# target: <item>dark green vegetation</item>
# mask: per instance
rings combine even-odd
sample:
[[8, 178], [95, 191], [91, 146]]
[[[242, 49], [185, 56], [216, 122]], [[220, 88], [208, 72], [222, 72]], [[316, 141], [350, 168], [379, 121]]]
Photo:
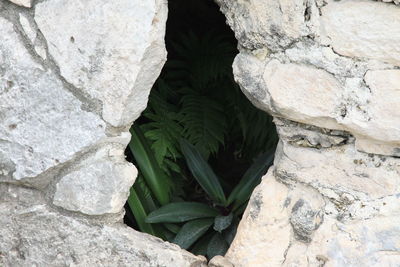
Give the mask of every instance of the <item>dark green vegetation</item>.
[[128, 159], [135, 163], [139, 170], [139, 174], [128, 200], [125, 222], [138, 230], [152, 234], [177, 244], [197, 254], [206, 255], [210, 258], [219, 254], [224, 254], [234, 236], [238, 223], [252, 191], [272, 163], [277, 137], [271, 117], [256, 108], [247, 100], [233, 80], [231, 64], [237, 52], [235, 38], [213, 2], [206, 0], [171, 0], [166, 42], [169, 54], [167, 63], [152, 90], [147, 108], [131, 129], [132, 139], [127, 150]]

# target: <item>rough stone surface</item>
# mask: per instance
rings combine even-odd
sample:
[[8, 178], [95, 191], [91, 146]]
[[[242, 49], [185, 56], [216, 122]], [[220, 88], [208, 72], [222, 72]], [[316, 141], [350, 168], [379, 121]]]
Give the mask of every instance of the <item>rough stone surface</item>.
[[400, 66], [400, 49], [398, 45], [398, 39], [400, 35], [400, 27], [396, 27], [400, 24], [400, 10], [397, 6], [385, 4], [368, 0], [346, 0], [344, 1], [330, 1], [329, 4], [322, 8], [322, 21], [321, 25], [323, 38], [327, 39], [326, 43], [330, 44], [337, 53], [349, 57], [374, 59]]
[[[383, 3], [360, 0], [352, 1], [327, 1], [321, 9], [323, 13], [310, 11], [310, 18], [303, 23], [311, 33], [306, 39], [300, 38], [292, 41], [292, 45], [283, 51], [276, 51], [267, 48], [279, 44], [278, 40], [264, 40], [265, 46], [258, 49], [243, 47], [234, 62], [233, 69], [236, 80], [244, 92], [256, 106], [276, 116], [320, 127], [347, 131], [355, 136], [357, 149], [365, 152], [393, 156], [398, 156], [398, 148], [400, 144], [400, 122], [397, 115], [398, 111], [393, 109], [393, 104], [400, 96], [396, 55], [400, 53], [397, 43], [400, 37], [400, 7]], [[331, 25], [332, 31], [344, 31], [353, 38], [360, 38], [359, 43], [341, 32], [336, 33], [344, 44], [356, 50], [360, 48], [367, 57], [337, 52], [334, 39], [325, 35], [328, 21], [338, 24]], [[231, 13], [241, 14], [241, 10], [238, 6], [220, 1], [222, 11], [226, 12], [230, 23], [238, 33], [236, 22], [247, 25], [258, 24], [257, 15], [245, 17], [242, 15], [230, 22]], [[261, 4], [253, 4], [258, 13], [263, 13], [260, 9], [270, 13], [273, 5], [265, 7]], [[383, 73], [388, 73], [389, 81], [377, 80], [376, 76]], [[375, 31], [379, 31], [379, 36], [363, 25], [374, 27]], [[332, 10], [333, 14], [324, 15], [323, 10]], [[364, 35], [373, 39], [365, 43]], [[246, 40], [256, 43], [249, 35]], [[353, 21], [347, 24], [345, 19]], [[276, 13], [282, 12], [277, 8]], [[387, 114], [392, 114], [389, 119]]]
[[[329, 266], [397, 266], [400, 261], [398, 254], [400, 249], [398, 224], [400, 220], [398, 195], [389, 195], [369, 201], [356, 199], [351, 194], [331, 195], [324, 191], [323, 185], [305, 186], [295, 181], [295, 176], [291, 176], [290, 186], [286, 187], [276, 175], [271, 170], [253, 194], [251, 201], [244, 215], [233, 244], [225, 256], [237, 266], [321, 266], [325, 264]], [[321, 166], [320, 173], [329, 172]], [[347, 176], [348, 180], [356, 176]]]
[[263, 48], [267, 47], [272, 50], [278, 50], [289, 45], [296, 39], [307, 35], [309, 31], [308, 27], [304, 23], [304, 13], [308, 7], [302, 1], [290, 0], [265, 1], [259, 0], [241, 1], [217, 0], [226, 16], [228, 24], [232, 27], [238, 40], [240, 45], [250, 50]]
[[123, 208], [137, 173], [136, 168], [125, 160], [124, 151], [130, 139], [129, 127], [145, 107], [150, 89], [158, 75], [166, 57], [164, 37], [167, 9], [166, 0], [119, 0], [113, 1], [91, 0], [12, 1], [17, 5], [34, 6], [29, 10], [5, 1], [0, 1], [0, 218], [0, 266], [194, 266], [206, 266], [206, 259], [191, 254], [159, 239], [133, 230], [122, 224]]
[[[287, 50], [286, 53], [298, 63], [283, 63], [287, 60], [286, 55], [280, 55], [281, 59], [261, 60], [256, 56], [245, 52], [238, 55], [233, 66], [236, 79], [248, 97], [258, 107], [276, 116], [320, 127], [348, 131], [358, 139], [356, 143], [357, 148], [368, 153], [398, 156], [397, 149], [400, 145], [400, 124], [396, 102], [400, 95], [398, 69], [367, 69], [368, 66], [363, 66], [364, 71], [353, 70], [353, 74], [348, 72], [353, 65], [344, 60], [342, 69], [320, 61], [315, 60], [315, 66], [310, 66], [310, 57], [314, 56], [329, 56], [330, 50], [325, 50], [319, 55], [313, 52], [305, 57], [299, 59], [299, 48]], [[365, 138], [370, 143], [380, 144], [369, 147], [363, 145]], [[383, 81], [386, 73], [388, 79]], [[307, 46], [307, 53], [311, 48]], [[332, 71], [337, 76], [331, 75]], [[388, 117], [388, 113], [394, 115]], [[320, 69], [325, 66], [326, 70]]]
[[0, 163], [3, 174], [0, 178], [2, 180], [20, 180], [35, 177], [49, 169], [73, 159], [77, 153], [94, 144], [105, 137], [105, 123], [96, 115], [81, 109], [82, 103], [71, 94], [63, 88], [63, 84], [52, 70], [48, 69], [36, 62], [21, 42], [11, 23], [0, 16], [0, 29], [2, 33], [0, 37], [0, 105], [1, 109], [0, 116]]
[[33, 0], [8, 0], [11, 2], [17, 5], [30, 8], [32, 5]]
[[113, 126], [118, 127], [128, 124], [138, 117], [146, 106], [149, 90], [157, 77], [166, 58], [164, 40], [159, 37], [165, 32], [166, 9], [164, 1], [121, 0], [117, 2], [104, 0], [83, 1], [79, 0], [53, 0], [39, 3], [35, 8], [35, 20], [48, 43], [49, 51], [60, 69], [60, 73], [65, 79], [91, 98], [101, 101], [103, 118]]
[[93, 215], [99, 215], [107, 213], [117, 213], [125, 203], [129, 195], [129, 188], [133, 183], [137, 174], [135, 167], [124, 160], [124, 147], [117, 147], [110, 145], [101, 149], [87, 159], [83, 159], [76, 168], [71, 168], [65, 176], [57, 183], [53, 201], [53, 204], [72, 211], [79, 211], [86, 214]]
[[371, 127], [361, 132], [362, 136], [356, 140], [358, 147], [367, 152], [373, 152], [376, 148], [370, 148], [368, 144], [368, 139], [361, 137], [364, 136], [368, 136], [369, 132], [373, 131], [381, 138], [376, 138], [389, 150], [382, 153], [384, 154], [400, 156], [400, 134], [399, 130], [400, 120], [399, 100], [400, 92], [400, 70], [369, 70], [366, 74], [364, 78], [366, 84], [369, 88], [371, 92], [371, 97], [369, 107], [370, 121]]
[[[400, 8], [397, 0], [374, 1], [370, 0], [279, 0], [273, 1], [251, 0], [217, 0], [239, 42], [240, 53], [236, 58], [233, 67], [235, 78], [248, 98], [258, 107], [274, 115], [280, 139], [273, 167], [253, 193], [234, 240], [225, 258], [217, 257], [210, 262], [210, 266], [289, 266], [398, 266], [400, 262], [400, 115], [398, 107], [400, 96]], [[129, 141], [129, 126], [146, 106], [148, 94], [166, 58], [164, 36], [167, 8], [165, 0], [63, 0], [29, 1], [0, 1], [0, 151], [0, 266], [205, 266], [205, 258], [195, 256], [170, 244], [128, 228], [121, 223], [123, 207], [137, 170], [125, 161], [123, 151]]]
[[294, 64], [282, 64], [277, 60], [272, 60], [266, 65], [263, 77], [266, 86], [270, 95], [270, 100], [272, 108], [277, 114], [285, 114], [287, 118], [295, 121], [302, 122], [314, 121], [317, 126], [331, 128], [336, 125], [330, 118], [336, 116], [336, 105], [339, 101], [340, 96], [343, 91], [338, 81], [330, 74], [323, 70], [304, 65]]
[[343, 195], [350, 194], [351, 199], [368, 200], [380, 198], [390, 195], [395, 195], [398, 191], [400, 187], [400, 160], [392, 158], [388, 158], [357, 152], [354, 148], [354, 144], [337, 146], [327, 149], [317, 149], [298, 147], [283, 143], [279, 147], [276, 154], [275, 167], [275, 175], [284, 182], [290, 180], [294, 180], [304, 184], [319, 188], [327, 197], [338, 198]]
[[209, 267], [234, 267], [232, 263], [228, 260], [222, 256], [218, 255], [217, 255], [210, 260], [208, 264]]
[[[400, 215], [399, 210], [400, 178], [400, 116], [398, 107], [400, 96], [399, 60], [400, 50], [400, 8], [397, 1], [347, 0], [266, 1], [234, 1], [216, 0], [238, 38], [240, 52], [233, 64], [234, 76], [246, 96], [259, 108], [275, 116], [275, 121], [280, 139], [275, 158], [274, 166], [253, 193], [234, 240], [225, 257], [236, 266], [400, 266]], [[285, 20], [287, 14], [291, 20]]]
[[61, 214], [57, 211], [48, 207], [38, 191], [25, 188], [18, 188], [0, 185], [0, 231], [0, 266], [83, 266], [168, 266], [172, 267], [181, 266], [206, 266], [204, 258], [196, 257], [181, 249], [176, 245], [168, 243], [149, 235], [137, 232], [121, 223], [107, 224], [95, 222], [89, 218], [76, 218]]

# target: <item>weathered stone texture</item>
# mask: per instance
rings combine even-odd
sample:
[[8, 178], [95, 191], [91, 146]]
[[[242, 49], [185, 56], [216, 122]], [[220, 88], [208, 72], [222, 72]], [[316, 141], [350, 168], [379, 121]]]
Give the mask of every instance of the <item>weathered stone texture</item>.
[[106, 124], [96, 115], [81, 109], [82, 103], [69, 92], [64, 90], [62, 82], [58, 79], [53, 70], [47, 68], [36, 62], [22, 43], [10, 22], [0, 17], [0, 67], [0, 159], [7, 159], [8, 164], [2, 160], [2, 172], [7, 175], [0, 176], [1, 180], [19, 180], [37, 176], [47, 170], [58, 165], [73, 159], [76, 154], [85, 148], [94, 144], [105, 137], [105, 130]]
[[77, 211], [91, 215], [99, 215], [107, 213], [117, 213], [125, 203], [129, 195], [129, 189], [136, 177], [137, 172], [134, 166], [125, 161], [124, 156], [124, 147], [119, 147], [115, 145], [108, 145], [86, 159], [81, 160], [77, 166], [69, 169], [67, 174], [57, 183], [53, 201], [53, 204], [64, 208], [68, 210]]
[[209, 267], [234, 267], [232, 263], [227, 260], [227, 259], [220, 255], [217, 255], [210, 260], [208, 264]]
[[[332, 0], [320, 1], [233, 1], [217, 0], [227, 17], [227, 21], [238, 37], [240, 54], [236, 58], [233, 65], [235, 78], [242, 90], [255, 106], [274, 115], [280, 139], [273, 167], [253, 193], [234, 240], [226, 256], [235, 266], [400, 266], [400, 215], [399, 211], [400, 177], [400, 115], [398, 107], [400, 103], [399, 55], [400, 51], [400, 8], [397, 1], [348, 0], [336, 1]], [[287, 14], [291, 20], [285, 20]]]
[[296, 121], [306, 123], [309, 121], [313, 121], [315, 125], [327, 128], [336, 128], [335, 122], [330, 118], [334, 118], [337, 112], [335, 107], [339, 100], [342, 91], [342, 87], [335, 77], [323, 70], [299, 64], [282, 64], [277, 60], [271, 60], [265, 67], [263, 78], [271, 98], [271, 104], [273, 111], [279, 114], [287, 114], [286, 118]]
[[120, 0], [116, 3], [112, 1], [100, 0], [83, 1], [77, 0], [55, 0], [39, 3], [35, 8], [35, 20], [48, 43], [50, 53], [60, 69], [60, 73], [67, 81], [92, 98], [100, 100], [103, 104], [102, 115], [107, 122], [116, 127], [127, 125], [139, 116], [141, 112], [146, 106], [149, 90], [157, 77], [166, 58], [164, 42], [160, 37], [165, 30], [166, 11], [165, 4], [159, 5], [160, 1]]
[[205, 259], [201, 257], [196, 257], [181, 249], [176, 245], [168, 243], [149, 235], [137, 232], [130, 228], [119, 223], [110, 224], [100, 224], [86, 218], [76, 218], [64, 215], [48, 207], [38, 191], [25, 188], [17, 188], [10, 186], [0, 185], [0, 266], [109, 266], [169, 266], [173, 267], [180, 266], [205, 266]]
[[11, 2], [17, 5], [30, 8], [32, 5], [33, 0], [8, 0]]
[[[278, 40], [264, 40], [265, 46], [256, 49], [244, 47], [234, 62], [233, 68], [236, 79], [244, 92], [256, 106], [277, 116], [320, 127], [347, 131], [355, 136], [357, 149], [367, 152], [392, 156], [398, 156], [397, 149], [400, 145], [400, 122], [397, 115], [398, 111], [392, 109], [392, 103], [399, 97], [396, 56], [400, 52], [398, 42], [400, 35], [400, 8], [394, 5], [361, 0], [352, 1], [328, 1], [321, 9], [322, 13], [316, 12], [309, 14], [314, 19], [303, 21], [310, 33], [307, 38], [294, 39], [288, 49], [281, 51], [272, 50], [269, 46], [278, 45]], [[336, 47], [334, 37], [328, 36], [326, 28], [343, 32], [337, 32], [343, 43], [356, 51], [352, 54], [340, 53]], [[234, 4], [230, 4], [220, 1], [222, 11], [228, 14], [228, 23], [232, 14], [242, 14], [241, 9]], [[230, 23], [236, 30], [236, 20], [245, 25], [258, 24], [258, 16], [236, 16], [235, 21]], [[384, 71], [391, 77], [387, 81], [371, 84], [372, 73], [379, 73]], [[272, 13], [273, 5], [266, 7], [259, 3], [254, 3], [253, 8], [258, 13]], [[323, 10], [332, 10], [333, 15], [324, 15]], [[366, 139], [375, 144], [370, 147], [365, 145]], [[247, 41], [254, 42], [251, 37], [247, 37]], [[277, 15], [282, 11], [275, 9]], [[351, 39], [360, 38], [359, 42]], [[392, 114], [389, 120], [387, 114]], [[375, 32], [379, 32], [379, 37]]]
[[238, 40], [240, 45], [250, 50], [264, 48], [266, 47], [272, 50], [278, 50], [289, 45], [295, 40], [309, 33], [308, 27], [304, 22], [304, 14], [309, 7], [302, 1], [290, 0], [265, 1], [261, 0], [253, 0], [247, 1], [241, 0], [237, 1], [221, 0], [217, 0], [226, 16], [228, 24], [232, 27]]
[[205, 266], [205, 258], [195, 256], [174, 245], [163, 242], [159, 239], [133, 230], [122, 224], [123, 208], [137, 173], [136, 168], [125, 160], [124, 151], [130, 139], [129, 127], [146, 106], [148, 94], [166, 58], [164, 37], [167, 9], [166, 0], [125, 0], [109, 1], [101, 0], [69, 1], [59, 0], [37, 1], [10, 1], [27, 7], [35, 5], [29, 10], [2, 0], [0, 4], [0, 229], [0, 266]]
[[[240, 53], [236, 58], [233, 67], [235, 78], [248, 98], [258, 107], [274, 115], [281, 140], [278, 147], [274, 165], [253, 194], [226, 259], [219, 257], [209, 263], [215, 266], [334, 266], [398, 266], [400, 262], [400, 181], [400, 115], [398, 107], [400, 96], [400, 8], [397, 0], [374, 1], [370, 0], [273, 0], [217, 0], [239, 42]], [[203, 266], [206, 259], [189, 254], [175, 246], [129, 229], [121, 224], [122, 209], [136, 174], [136, 169], [125, 161], [123, 151], [129, 141], [128, 128], [146, 106], [149, 90], [157, 77], [166, 58], [164, 36], [167, 8], [165, 0], [50, 0], [44, 1], [2, 0], [0, 7], [0, 215], [0, 266]]]
[[323, 38], [326, 38], [326, 44], [330, 44], [338, 54], [350, 57], [361, 58], [374, 59], [400, 66], [400, 48], [398, 44], [398, 40], [400, 33], [400, 10], [397, 6], [366, 0], [347, 0], [343, 1], [330, 1], [329, 4], [321, 9], [322, 15], [321, 31]]

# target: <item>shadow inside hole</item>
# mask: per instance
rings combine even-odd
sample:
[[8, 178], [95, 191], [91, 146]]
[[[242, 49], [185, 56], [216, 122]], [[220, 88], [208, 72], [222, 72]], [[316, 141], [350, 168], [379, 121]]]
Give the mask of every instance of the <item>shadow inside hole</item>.
[[176, 243], [195, 254], [201, 254], [211, 258], [216, 255], [224, 255], [235, 235], [237, 226], [252, 191], [272, 163], [274, 152], [278, 140], [272, 117], [254, 107], [242, 93], [234, 81], [231, 66], [237, 51], [237, 42], [231, 29], [226, 25], [224, 16], [212, 0], [170, 0], [166, 37], [168, 59], [160, 76], [152, 89], [147, 108], [131, 129], [133, 137], [126, 151], [127, 159], [135, 164], [139, 171], [139, 176], [131, 190], [131, 194], [125, 207], [126, 211], [124, 223], [140, 231], [149, 233], [168, 241]]

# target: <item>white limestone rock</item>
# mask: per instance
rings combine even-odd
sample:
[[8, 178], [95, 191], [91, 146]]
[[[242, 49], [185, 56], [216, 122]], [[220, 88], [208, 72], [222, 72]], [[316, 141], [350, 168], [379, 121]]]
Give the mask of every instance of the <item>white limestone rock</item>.
[[37, 34], [36, 30], [31, 26], [29, 21], [25, 14], [19, 14], [19, 21], [25, 33], [31, 42], [34, 43], [36, 38]]
[[381, 1], [387, 3], [391, 3], [392, 2], [397, 5], [399, 5], [400, 4], [400, 0], [375, 0], [377, 1]]
[[17, 5], [30, 8], [31, 6], [32, 8], [32, 4], [33, 0], [8, 0], [11, 2]]
[[38, 34], [36, 28], [31, 25], [31, 23], [26, 15], [20, 12], [19, 17], [19, 21], [21, 25], [24, 32], [34, 47], [36, 53], [45, 61], [47, 57], [46, 53], [46, 49], [44, 45], [37, 37]]
[[44, 172], [75, 157], [77, 153], [95, 144], [105, 137], [105, 123], [95, 114], [82, 110], [82, 103], [75, 98], [72, 94], [64, 89], [62, 83], [50, 69], [46, 69], [42, 66], [36, 63], [20, 41], [11, 23], [0, 17], [0, 73], [0, 164], [4, 174], [0, 176], [0, 180], [20, 180], [31, 177], [35, 177]]
[[109, 213], [117, 213], [121, 211], [129, 195], [129, 190], [133, 183], [137, 174], [137, 170], [132, 164], [125, 161], [124, 152], [124, 147], [113, 144], [109, 144], [102, 148], [94, 154], [83, 160], [75, 168], [71, 168], [67, 174], [57, 183], [53, 200], [53, 204], [68, 210], [81, 212], [90, 215], [99, 215]]
[[[315, 61], [316, 64], [321, 64], [338, 75], [333, 75], [323, 69], [310, 66], [306, 61], [307, 56], [301, 59], [297, 56], [299, 52], [291, 49], [290, 55], [299, 59], [301, 63], [283, 63], [276, 59], [262, 60], [253, 55], [242, 52], [236, 57], [233, 67], [236, 80], [249, 99], [258, 107], [276, 116], [311, 125], [324, 128], [347, 131], [356, 137], [356, 147], [361, 151], [378, 154], [398, 156], [400, 152], [400, 117], [397, 104], [400, 94], [399, 88], [400, 82], [400, 71], [395, 69], [379, 70], [380, 69], [366, 71], [367, 64], [353, 73], [348, 72], [354, 64], [346, 64], [340, 68], [336, 68], [332, 65], [324, 65], [325, 60]], [[338, 61], [344, 63], [348, 61]]]
[[0, 184], [0, 266], [139, 266], [144, 267], [163, 266], [167, 267], [188, 266], [206, 267], [206, 258], [195, 256], [175, 245], [146, 234], [138, 232], [120, 223], [112, 223], [106, 224], [87, 219], [81, 219], [63, 215], [51, 209], [43, 203], [43, 198], [39, 192], [23, 188], [16, 190]]
[[[376, 70], [367, 72], [364, 79], [371, 92], [370, 102], [368, 106], [369, 120], [368, 127], [364, 127], [360, 126], [357, 135], [357, 146], [360, 150], [372, 153], [378, 153], [382, 154], [400, 156], [400, 111], [399, 107], [400, 91], [400, 70]], [[373, 136], [376, 141], [370, 140], [366, 136]], [[379, 143], [375, 146], [369, 147], [369, 143]]]
[[324, 39], [324, 43], [331, 45], [336, 52], [347, 57], [374, 59], [400, 66], [400, 48], [398, 44], [400, 37], [400, 8], [396, 6], [368, 0], [348, 0], [338, 1], [330, 0], [328, 4], [321, 9], [322, 14], [321, 19], [321, 30]]
[[[304, 22], [306, 10], [311, 7], [301, 1], [291, 0], [280, 0], [274, 1], [252, 0], [245, 1], [215, 0], [220, 6], [222, 11], [227, 18], [227, 22], [234, 31], [240, 45], [250, 50], [258, 49], [266, 47], [273, 51], [282, 49], [295, 40], [310, 33], [309, 29]], [[312, 5], [311, 0], [308, 4]]]
[[167, 1], [159, 0], [144, 1], [140, 0], [119, 0], [115, 1], [99, 0], [53, 0], [37, 3], [35, 10], [35, 21], [47, 41], [50, 53], [60, 69], [61, 75], [70, 83], [92, 98], [100, 100], [103, 104], [102, 115], [107, 122], [116, 127], [129, 125], [145, 109], [149, 92], [166, 59], [166, 52], [164, 43], [165, 25], [167, 14]]
[[274, 122], [278, 133], [280, 138], [293, 145], [302, 147], [323, 148], [329, 148], [335, 146], [339, 146], [348, 143], [353, 143], [354, 139], [351, 135], [345, 132], [341, 131], [325, 129], [312, 126], [304, 124], [296, 123], [295, 122], [277, 118], [274, 118]]
[[[321, 47], [321, 45], [315, 42], [299, 42], [285, 51], [282, 57], [284, 60], [288, 60], [293, 63], [312, 66], [319, 69], [325, 70], [336, 77], [339, 81], [344, 81], [346, 77], [359, 77], [364, 75], [367, 69], [371, 68], [369, 62], [357, 62], [350, 58], [338, 55], [334, 51], [331, 47]], [[385, 66], [379, 65], [377, 68], [387, 67]]]
[[218, 256], [214, 256], [210, 261], [209, 260], [208, 267], [234, 267], [232, 263], [228, 260], [222, 256], [220, 255], [216, 255]]
[[341, 94], [343, 90], [341, 84], [330, 74], [326, 71], [304, 65], [292, 64], [282, 64], [277, 60], [271, 60], [266, 66], [264, 71], [263, 78], [265, 85], [271, 98], [272, 111], [277, 114], [292, 120], [304, 123], [310, 123], [317, 126], [327, 128], [336, 129], [340, 128], [335, 120], [337, 112], [337, 104], [339, 103]]
[[[261, 183], [253, 192], [248, 205], [240, 223], [235, 238], [230, 247], [225, 257], [237, 267], [246, 266], [262, 266], [266, 264], [273, 266], [279, 266], [284, 260], [284, 252], [290, 242], [291, 234], [291, 228], [286, 210], [288, 193], [288, 188], [282, 184], [275, 182], [270, 170]], [[267, 211], [264, 207], [269, 206], [271, 202], [276, 205]]]
[[353, 144], [338, 146], [327, 149], [316, 149], [292, 146], [284, 141], [277, 148], [275, 163], [275, 176], [286, 183], [294, 182], [296, 181], [310, 186], [317, 189], [320, 193], [327, 197], [341, 201], [343, 197], [352, 200], [368, 200], [380, 198], [396, 194], [400, 187], [400, 182], [398, 178], [400, 175], [400, 160], [395, 158], [390, 158], [358, 152], [355, 148]]
[[[276, 154], [274, 166], [253, 193], [234, 240], [225, 257], [236, 266], [397, 266], [400, 262], [399, 224], [400, 220], [399, 181], [400, 174], [399, 145], [400, 115], [398, 109], [400, 88], [399, 71], [400, 9], [396, 5], [366, 0], [332, 0], [298, 1], [279, 9], [279, 5], [291, 1], [233, 1], [217, 0], [239, 42], [240, 53], [236, 58], [233, 65], [234, 76], [244, 93], [257, 107], [274, 115], [281, 141]], [[286, 20], [282, 12], [291, 16], [291, 20]], [[271, 29], [279, 29], [274, 32], [270, 37]]]
[[[399, 262], [400, 243], [398, 238], [400, 234], [398, 226], [400, 219], [398, 196], [390, 196], [371, 207], [369, 202], [356, 202], [348, 205], [331, 202], [329, 198], [322, 197], [314, 188], [297, 183], [287, 186], [277, 181], [271, 169], [253, 194], [239, 226], [237, 234], [225, 257], [238, 267], [247, 266], [396, 266]], [[364, 209], [369, 213], [374, 210], [373, 214], [367, 218], [351, 212], [355, 210], [359, 211]], [[342, 209], [352, 210], [344, 218]], [[390, 205], [392, 209], [387, 209], [385, 205]]]

